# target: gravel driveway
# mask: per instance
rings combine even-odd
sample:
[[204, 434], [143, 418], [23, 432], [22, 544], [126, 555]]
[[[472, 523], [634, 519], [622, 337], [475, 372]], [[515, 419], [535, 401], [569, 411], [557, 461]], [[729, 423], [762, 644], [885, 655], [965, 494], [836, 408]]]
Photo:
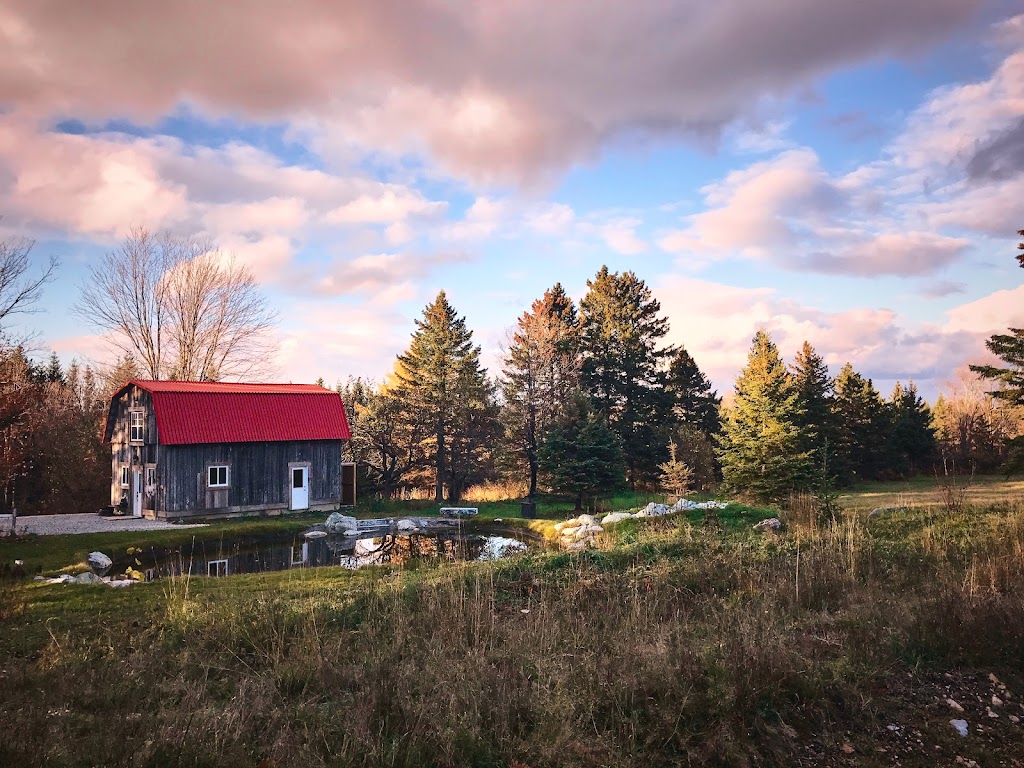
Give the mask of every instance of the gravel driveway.
[[[180, 524], [129, 517], [105, 517], [95, 513], [67, 514], [32, 516], [19, 515], [17, 519], [17, 534], [55, 535], [91, 533], [117, 531], [165, 530], [200, 527], [206, 524]], [[6, 533], [10, 531], [11, 515], [0, 515], [0, 531]]]

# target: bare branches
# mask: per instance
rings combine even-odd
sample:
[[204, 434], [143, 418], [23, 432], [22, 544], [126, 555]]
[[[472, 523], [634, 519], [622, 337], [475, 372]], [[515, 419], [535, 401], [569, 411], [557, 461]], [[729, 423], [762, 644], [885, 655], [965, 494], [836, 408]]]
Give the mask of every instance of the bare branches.
[[92, 267], [77, 308], [78, 314], [111, 334], [122, 352], [138, 358], [144, 374], [154, 379], [216, 380], [249, 376], [266, 367], [271, 346], [269, 334], [276, 320], [249, 269], [202, 240], [176, 238], [166, 234], [155, 237], [143, 229], [132, 230], [118, 251], [106, 254], [97, 266]]
[[14, 314], [28, 313], [36, 311], [35, 305], [45, 284], [50, 281], [58, 264], [56, 258], [52, 257], [37, 275], [30, 275], [31, 262], [30, 255], [35, 241], [19, 238], [0, 239], [0, 338], [2, 338], [5, 319]]

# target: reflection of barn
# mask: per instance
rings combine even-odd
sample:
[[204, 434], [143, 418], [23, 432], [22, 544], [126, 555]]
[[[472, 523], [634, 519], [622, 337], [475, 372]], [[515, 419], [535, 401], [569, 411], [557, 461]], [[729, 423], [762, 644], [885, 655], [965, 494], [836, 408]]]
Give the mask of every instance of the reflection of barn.
[[[200, 576], [218, 576], [286, 570], [290, 568], [341, 565], [347, 567], [360, 567], [368, 565], [401, 565], [417, 559], [464, 560], [478, 560], [488, 557], [488, 543], [497, 540], [504, 543], [494, 556], [526, 546], [505, 538], [444, 532], [431, 534], [397, 535], [391, 533], [365, 538], [334, 536], [309, 539], [298, 538], [260, 545], [241, 546], [220, 543], [202, 542], [193, 550], [185, 549], [156, 563], [143, 561], [147, 579], [189, 573]], [[508, 550], [509, 543], [517, 545]]]
[[123, 507], [128, 514], [165, 519], [296, 510], [328, 510], [355, 503], [355, 466], [342, 463], [342, 445], [351, 435], [339, 393], [317, 386], [132, 380], [112, 396], [104, 439], [112, 445], [111, 504]]

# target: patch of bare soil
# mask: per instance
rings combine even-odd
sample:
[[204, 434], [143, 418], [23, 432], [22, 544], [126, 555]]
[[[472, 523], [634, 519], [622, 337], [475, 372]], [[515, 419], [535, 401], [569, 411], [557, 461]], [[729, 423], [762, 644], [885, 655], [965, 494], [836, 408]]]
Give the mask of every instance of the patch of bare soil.
[[[864, 707], [870, 719], [862, 724], [851, 724], [845, 732], [838, 723], [836, 730], [824, 736], [812, 736], [805, 744], [796, 763], [802, 766], [878, 766], [907, 768], [957, 766], [973, 768], [1024, 768], [1024, 685], [1019, 677], [1005, 680], [988, 671], [963, 670], [943, 673], [927, 672], [908, 672], [893, 676], [873, 689]], [[966, 737], [960, 734], [966, 725]]]

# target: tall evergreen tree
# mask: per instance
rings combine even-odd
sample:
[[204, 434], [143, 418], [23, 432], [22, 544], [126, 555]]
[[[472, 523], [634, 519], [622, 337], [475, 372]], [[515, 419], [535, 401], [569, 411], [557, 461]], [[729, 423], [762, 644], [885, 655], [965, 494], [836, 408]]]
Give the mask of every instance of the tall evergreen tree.
[[422, 422], [429, 435], [421, 445], [425, 462], [433, 468], [435, 502], [443, 502], [445, 485], [450, 481], [452, 472], [449, 461], [453, 432], [467, 423], [466, 412], [486, 399], [485, 373], [480, 364], [480, 348], [472, 344], [472, 333], [447, 300], [445, 292], [441, 291], [433, 302], [425, 308], [406, 352], [398, 357], [395, 374], [398, 385], [395, 394], [402, 402], [409, 414]]
[[595, 409], [619, 437], [625, 456], [628, 479], [632, 486], [656, 477], [658, 464], [665, 457], [668, 438], [666, 427], [671, 412], [671, 400], [665, 388], [665, 372], [661, 363], [669, 353], [658, 344], [668, 331], [667, 320], [660, 314], [661, 306], [644, 282], [631, 272], [611, 273], [605, 265], [588, 284], [588, 292], [580, 304], [581, 323], [582, 381], [584, 390], [591, 398]]
[[805, 482], [809, 469], [810, 455], [802, 450], [797, 422], [800, 415], [797, 392], [792, 378], [781, 359], [776, 346], [765, 331], [759, 330], [753, 340], [747, 363], [736, 382], [734, 404], [724, 419], [719, 455], [726, 489], [763, 501], [778, 501]]
[[890, 427], [888, 453], [893, 472], [905, 477], [927, 469], [935, 456], [936, 448], [935, 432], [932, 426], [932, 414], [927, 404], [919, 394], [913, 381], [904, 388], [898, 381], [888, 403], [890, 414]]
[[863, 378], [848, 361], [844, 366], [835, 380], [835, 409], [838, 438], [836, 447], [838, 470], [841, 481], [847, 484], [859, 479], [879, 479], [885, 475], [888, 463], [887, 451], [890, 428], [889, 411], [870, 379]]
[[800, 412], [796, 420], [801, 432], [801, 444], [805, 450], [819, 452], [826, 441], [834, 446], [835, 442], [835, 423], [833, 412], [834, 383], [822, 358], [814, 349], [809, 342], [805, 341], [796, 355], [791, 368]]
[[1017, 405], [1024, 405], [1024, 328], [1011, 328], [1007, 334], [994, 334], [985, 343], [987, 349], [1001, 359], [1006, 367], [990, 365], [971, 365], [970, 369], [985, 379], [996, 382], [999, 387], [989, 393], [995, 398]]
[[693, 426], [709, 437], [719, 432], [721, 427], [719, 413], [721, 399], [712, 388], [711, 382], [701, 370], [694, 359], [684, 347], [680, 346], [673, 350], [666, 380], [666, 388], [671, 397], [674, 416], [679, 423]]
[[521, 451], [529, 473], [529, 498], [536, 497], [538, 472], [538, 450], [552, 424], [564, 413], [571, 394], [577, 390], [579, 381], [579, 322], [575, 306], [560, 284], [556, 284], [531, 306], [519, 319], [504, 360], [502, 385], [505, 404], [502, 414], [508, 436], [517, 449]]

